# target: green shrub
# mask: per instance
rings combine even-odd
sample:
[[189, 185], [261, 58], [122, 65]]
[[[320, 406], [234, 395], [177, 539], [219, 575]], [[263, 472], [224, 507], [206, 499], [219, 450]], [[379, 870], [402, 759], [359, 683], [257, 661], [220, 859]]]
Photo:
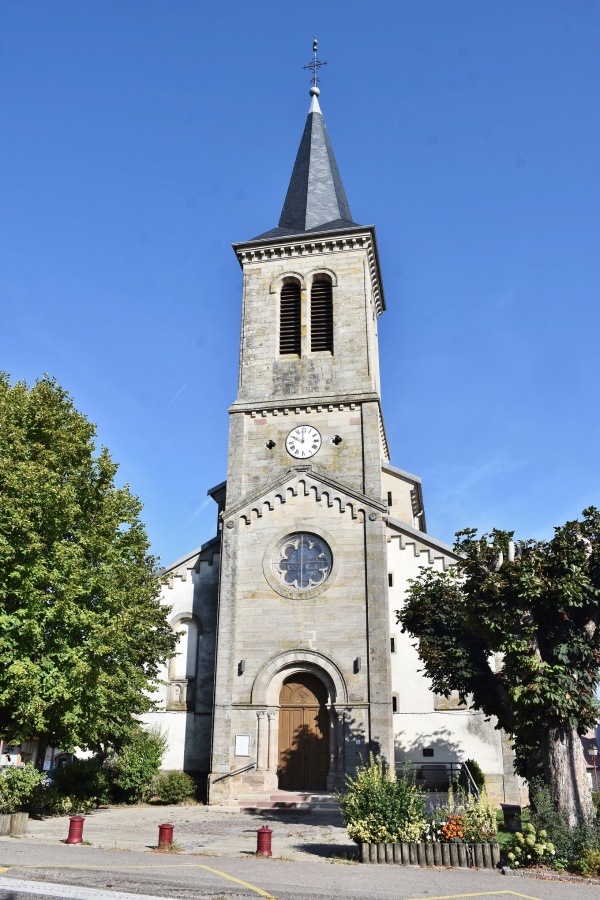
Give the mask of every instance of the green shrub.
[[154, 787], [154, 792], [160, 801], [166, 804], [176, 804], [195, 797], [196, 788], [193, 779], [186, 773], [182, 771], [173, 771], [159, 774], [155, 780]]
[[97, 807], [96, 801], [92, 799], [66, 795], [60, 792], [56, 785], [51, 785], [46, 787], [42, 786], [36, 790], [30, 805], [30, 812], [37, 816], [59, 816], [79, 814], [84, 814]]
[[16, 766], [4, 769], [0, 774], [0, 813], [5, 814], [23, 811], [29, 811], [31, 801], [36, 789], [41, 783], [43, 776], [32, 765], [28, 764], [22, 767]]
[[589, 848], [583, 848], [580, 856], [573, 866], [573, 870], [579, 874], [586, 877], [593, 877], [600, 874], [600, 850]]
[[358, 767], [355, 777], [346, 776], [346, 789], [335, 795], [339, 801], [349, 836], [358, 843], [365, 843], [417, 841], [423, 836], [426, 824], [424, 812], [425, 808], [425, 797], [416, 787], [405, 771], [400, 777], [396, 777], [395, 772], [385, 767], [384, 763], [370, 754], [368, 765]]
[[134, 803], [146, 799], [152, 795], [153, 784], [160, 767], [167, 744], [165, 736], [157, 729], [145, 730], [138, 724], [132, 731], [117, 753], [107, 764], [107, 770], [112, 786], [113, 799], [118, 802]]
[[583, 825], [571, 828], [564, 822], [558, 810], [550, 789], [540, 778], [533, 781], [530, 787], [531, 807], [531, 819], [536, 829], [543, 829], [547, 834], [555, 849], [555, 859], [549, 863], [562, 868], [566, 867], [575, 871], [579, 871], [582, 865], [581, 860], [585, 859], [587, 851], [600, 851], [600, 826], [597, 821], [595, 825]]
[[72, 798], [73, 802], [91, 803], [88, 808], [110, 802], [110, 784], [108, 772], [103, 765], [103, 759], [99, 756], [81, 760], [76, 760], [71, 764], [57, 769], [53, 777], [53, 785], [59, 794]]
[[548, 839], [547, 833], [543, 828], [537, 831], [531, 823], [524, 827], [524, 831], [515, 833], [507, 848], [507, 857], [511, 867], [529, 867], [551, 861], [555, 854], [554, 846]]
[[[473, 759], [469, 759], [464, 762], [464, 764], [468, 769], [479, 791], [482, 792], [485, 790], [485, 776], [479, 764]], [[470, 781], [465, 773], [464, 778], [465, 782], [462, 787], [469, 793]]]
[[497, 826], [496, 807], [484, 791], [477, 797], [471, 794], [465, 798], [463, 816], [465, 831], [465, 841], [469, 843], [481, 843], [495, 840], [497, 833]]

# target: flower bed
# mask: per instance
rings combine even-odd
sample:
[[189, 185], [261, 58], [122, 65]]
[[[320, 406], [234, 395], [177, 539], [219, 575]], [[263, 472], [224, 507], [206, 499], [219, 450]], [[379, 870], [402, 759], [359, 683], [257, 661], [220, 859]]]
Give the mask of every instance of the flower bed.
[[362, 862], [428, 866], [454, 866], [482, 868], [493, 868], [500, 860], [499, 848], [496, 838], [497, 830], [495, 806], [484, 792], [475, 796], [449, 790], [447, 796], [432, 804], [416, 786], [413, 778], [406, 770], [399, 775], [371, 755], [368, 764], [358, 767], [356, 776], [346, 778], [346, 790], [337, 795], [349, 835], [360, 847]]
[[486, 868], [496, 868], [500, 860], [499, 843], [437, 843], [403, 843], [360, 843], [360, 858], [362, 863], [377, 863], [419, 866], [425, 867], [432, 866]]

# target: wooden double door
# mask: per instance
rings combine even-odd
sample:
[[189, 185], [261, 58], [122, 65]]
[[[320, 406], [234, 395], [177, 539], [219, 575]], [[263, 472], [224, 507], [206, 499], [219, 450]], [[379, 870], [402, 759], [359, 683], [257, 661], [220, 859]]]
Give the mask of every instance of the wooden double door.
[[326, 791], [330, 756], [330, 719], [327, 707], [327, 692], [322, 682], [314, 675], [307, 673], [292, 676], [284, 681], [280, 694], [278, 775], [280, 789], [298, 791]]

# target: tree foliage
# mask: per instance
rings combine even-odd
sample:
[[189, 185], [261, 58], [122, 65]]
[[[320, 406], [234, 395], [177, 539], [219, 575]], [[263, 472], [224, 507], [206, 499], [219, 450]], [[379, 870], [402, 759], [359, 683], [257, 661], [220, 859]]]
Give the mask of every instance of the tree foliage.
[[[550, 541], [529, 541], [515, 546], [512, 532], [495, 530], [480, 537], [471, 528], [458, 533], [455, 545], [459, 558], [456, 568], [442, 573], [425, 568], [411, 586], [405, 607], [396, 614], [403, 629], [417, 638], [420, 656], [435, 691], [446, 695], [454, 690], [488, 715], [497, 717], [499, 726], [514, 736], [518, 771], [528, 777], [543, 772], [564, 812], [575, 822], [589, 820], [592, 813], [585, 776], [579, 738], [596, 720], [600, 659], [600, 513], [594, 507], [584, 510], [582, 518], [559, 527]], [[570, 755], [571, 766], [563, 766]]]
[[95, 427], [75, 408], [68, 394], [47, 376], [30, 388], [23, 382], [11, 386], [8, 376], [0, 375], [0, 731], [12, 743], [34, 736], [60, 747], [99, 748], [129, 731], [133, 715], [152, 709], [151, 692], [161, 666], [174, 650], [175, 638], [158, 599], [159, 588], [144, 526], [139, 519], [141, 504], [126, 486], [118, 488], [114, 481], [117, 468], [104, 448], [95, 456]]

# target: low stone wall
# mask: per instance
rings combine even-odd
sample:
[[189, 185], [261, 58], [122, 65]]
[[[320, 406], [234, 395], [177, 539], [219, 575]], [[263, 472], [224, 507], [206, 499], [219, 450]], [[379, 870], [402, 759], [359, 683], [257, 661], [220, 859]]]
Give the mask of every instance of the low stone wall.
[[360, 847], [360, 858], [363, 863], [377, 863], [402, 865], [488, 868], [495, 868], [500, 860], [499, 843], [468, 844], [464, 843], [383, 843], [374, 844], [362, 843]]

